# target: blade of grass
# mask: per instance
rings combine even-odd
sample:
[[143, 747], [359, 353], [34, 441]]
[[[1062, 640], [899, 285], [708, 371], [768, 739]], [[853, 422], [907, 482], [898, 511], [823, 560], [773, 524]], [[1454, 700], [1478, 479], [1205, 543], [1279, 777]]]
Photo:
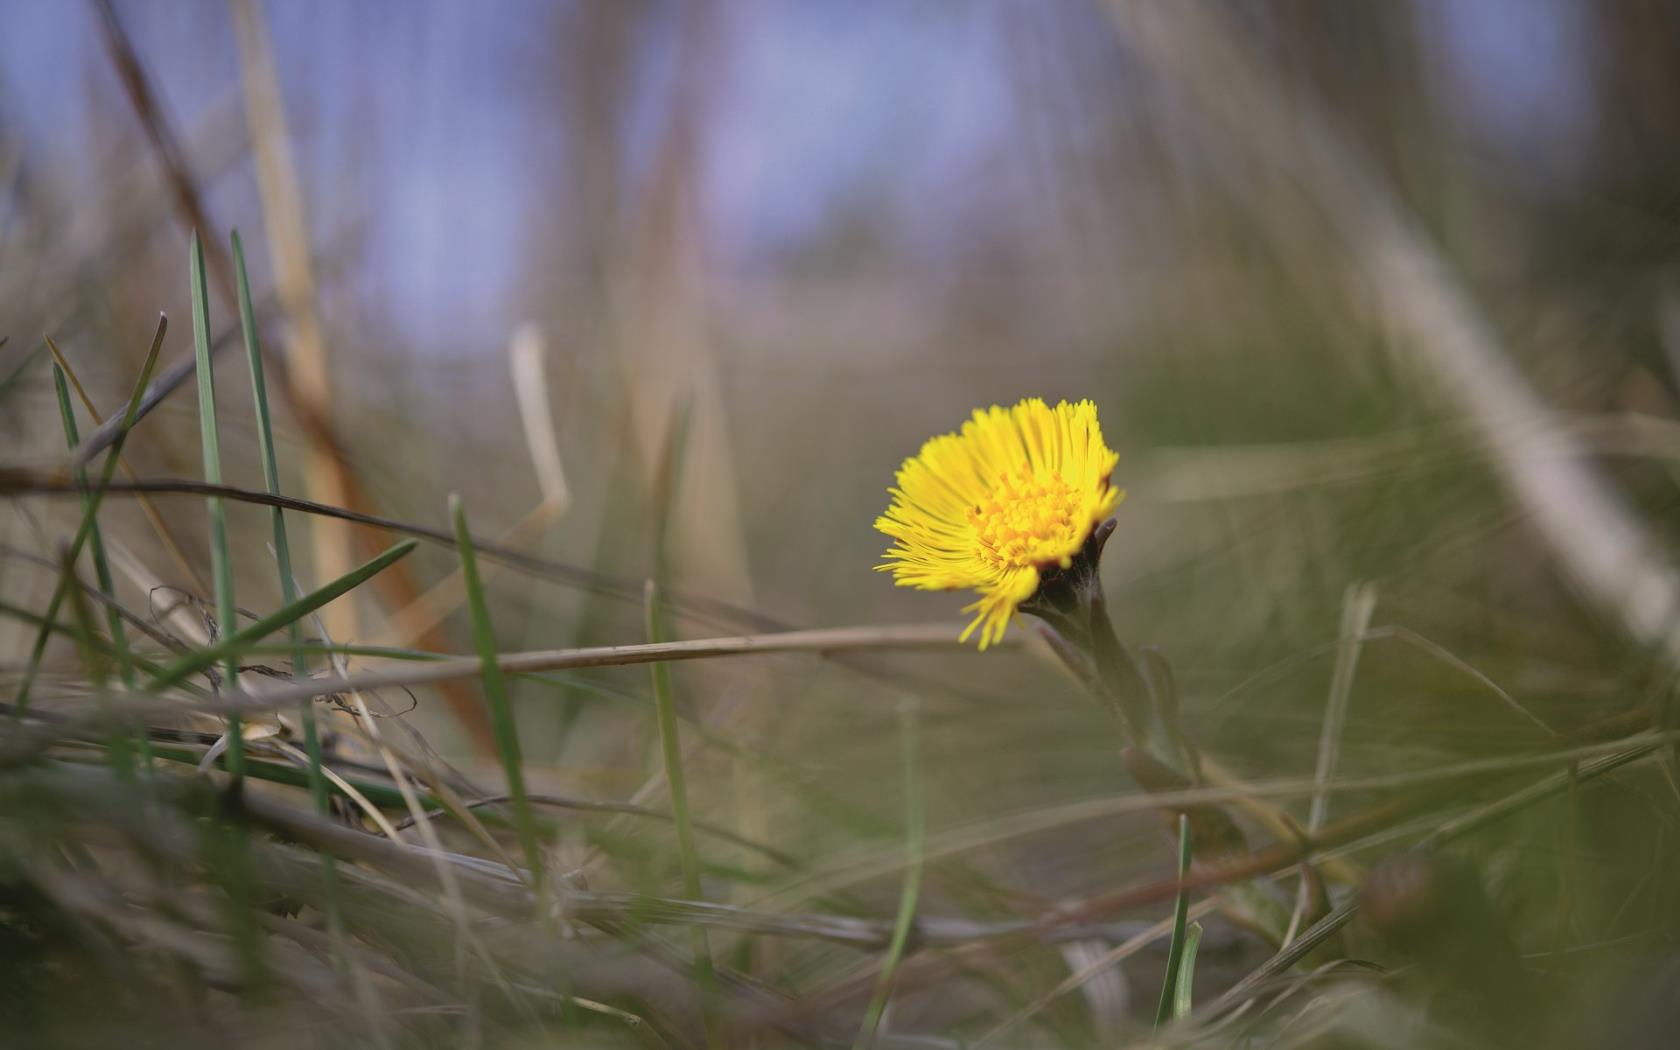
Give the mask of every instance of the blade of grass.
[[[253, 988], [264, 988], [267, 977], [259, 922], [254, 907], [250, 861], [243, 822], [231, 820], [223, 831], [214, 821], [205, 825], [202, 849], [208, 870], [225, 885], [228, 920], [241, 963]], [[206, 484], [219, 485], [223, 483], [216, 409], [210, 325], [202, 238], [194, 229], [188, 254], [201, 443]], [[224, 503], [218, 496], [206, 499], [218, 645], [210, 647], [223, 657], [220, 690], [225, 694], [237, 693], [239, 670], [234, 648], [227, 645], [237, 617]], [[226, 764], [235, 792], [242, 791], [245, 763], [242, 717], [231, 709], [226, 715]]]
[[[651, 664], [651, 675], [663, 762], [677, 838], [685, 899], [697, 901], [702, 900], [698, 861], [693, 825], [689, 808], [678, 723], [668, 665], [661, 661]], [[715, 1015], [715, 978], [708, 939], [703, 929], [696, 927], [692, 932], [694, 967], [703, 1007], [703, 1018], [709, 1047], [719, 1046]], [[645, 588], [647, 632], [650, 644], [660, 644], [666, 637], [658, 587], [649, 579]]]
[[[135, 673], [126, 633], [121, 617], [113, 603], [106, 603], [105, 608], [111, 655], [115, 658], [119, 677], [125, 688], [132, 691], [135, 685]], [[55, 363], [53, 370], [56, 395], [67, 445], [73, 450], [79, 440], [78, 430], [65, 371]], [[88, 542], [99, 588], [109, 598], [115, 598], [115, 589], [104, 547], [103, 538], [95, 517]], [[119, 728], [114, 734], [112, 750], [113, 759], [121, 764], [128, 758], [127, 730]], [[149, 743], [142, 733], [139, 742], [143, 764], [150, 769]], [[71, 597], [77, 609], [86, 608], [79, 588], [72, 588]], [[85, 472], [78, 471], [77, 480], [85, 485]], [[84, 496], [84, 513], [91, 496]]]
[[[80, 525], [66, 552], [66, 564], [73, 566], [93, 529], [99, 507], [115, 471], [118, 458], [138, 411], [139, 403], [156, 363], [167, 327], [167, 318], [160, 315], [158, 326], [134, 389], [126, 408], [121, 424], [111, 445], [111, 451], [101, 471], [99, 484], [87, 496]], [[38, 672], [50, 631], [73, 578], [61, 575], [43, 617], [43, 624], [38, 632], [16, 695], [16, 708], [19, 718], [27, 712], [32, 684]]]
[[899, 906], [892, 935], [875, 989], [861, 1028], [853, 1044], [853, 1050], [865, 1050], [873, 1044], [877, 1030], [891, 995], [895, 973], [904, 953], [916, 914], [922, 869], [925, 834], [925, 810], [922, 794], [917, 715], [912, 702], [905, 701], [901, 709], [901, 735], [905, 776], [906, 847], [907, 863]]
[[[1374, 584], [1363, 582], [1350, 585], [1343, 599], [1342, 627], [1327, 705], [1322, 723], [1315, 778], [1326, 785], [1334, 778], [1339, 757], [1342, 731], [1364, 640], [1377, 602], [1377, 592]], [[1308, 833], [1317, 832], [1323, 824], [1330, 802], [1328, 790], [1320, 789], [1314, 793], [1309, 809]]]
[[517, 729], [509, 703], [503, 673], [498, 661], [494, 630], [489, 615], [464, 507], [457, 494], [449, 496], [449, 510], [454, 527], [485, 695], [489, 705], [500, 757], [508, 786], [521, 845], [540, 899], [543, 880], [543, 863], [535, 825], [524, 782]]
[[1192, 989], [1196, 958], [1204, 927], [1198, 922], [1191, 922], [1186, 930], [1180, 965], [1175, 981], [1175, 991], [1173, 1003], [1172, 1016], [1175, 1021], [1182, 1019], [1191, 1012], [1193, 1004]]
[[[1336, 774], [1352, 687], [1378, 596], [1374, 583], [1355, 581], [1344, 592], [1340, 633], [1329, 693], [1322, 722], [1315, 775], [1318, 785], [1310, 799], [1307, 832], [1311, 836], [1320, 830], [1328, 813], [1331, 799], [1329, 786]], [[1282, 940], [1286, 943], [1309, 921], [1314, 902], [1313, 886], [1321, 884], [1317, 878], [1303, 877], [1298, 886], [1296, 902]]]
[[219, 662], [227, 669], [237, 667], [237, 657], [253, 642], [289, 625], [296, 625], [300, 619], [353, 590], [367, 580], [412, 552], [417, 546], [417, 541], [405, 540], [359, 566], [347, 574], [230, 634], [224, 633], [212, 645], [192, 652], [171, 664], [144, 685], [145, 691], [156, 692], [168, 688]]
[[[140, 508], [187, 583], [199, 594], [207, 590], [174, 533], [163, 519], [155, 503], [150, 497], [142, 495], [136, 498]], [[57, 363], [64, 373], [78, 399], [97, 425], [103, 414], [86, 390], [69, 361], [52, 340], [48, 338], [47, 345]], [[138, 480], [138, 476], [126, 458], [119, 458], [118, 467], [130, 481]], [[70, 450], [72, 469], [78, 474], [85, 466], [76, 455], [81, 445], [78, 437], [78, 444]]]
[[[305, 492], [333, 502], [350, 503], [355, 485], [345, 483], [349, 473], [336, 440], [323, 440], [332, 428], [334, 389], [322, 323], [316, 271], [311, 259], [309, 224], [296, 166], [267, 23], [257, 0], [230, 3], [255, 174], [274, 283], [288, 323], [289, 335], [283, 380], [290, 393], [303, 441], [298, 477]], [[318, 579], [336, 576], [348, 570], [356, 561], [354, 528], [325, 520], [305, 520]], [[322, 612], [332, 634], [344, 639], [364, 636], [353, 604], [343, 603]], [[223, 255], [216, 263], [223, 292], [238, 292], [240, 263]]]
[[[269, 492], [278, 496], [281, 490], [263, 363], [250, 292], [247, 268], [240, 236], [237, 229], [230, 233], [236, 273], [238, 309], [249, 369], [264, 481]], [[321, 771], [321, 749], [313, 702], [302, 702], [299, 710], [311, 775], [311, 789], [318, 811], [325, 813], [327, 809], [326, 780]], [[292, 606], [298, 598], [283, 510], [275, 506], [269, 510], [283, 606]], [[301, 613], [286, 624], [294, 677], [301, 679], [309, 675], [309, 656], [304, 642]]]
[[1156, 1029], [1169, 1019], [1174, 1002], [1178, 976], [1185, 947], [1189, 902], [1189, 889], [1183, 884], [1189, 872], [1192, 854], [1192, 841], [1188, 814], [1182, 812], [1179, 817], [1179, 878], [1181, 885], [1176, 897], [1173, 929], [1164, 981], [1155, 1021]]
[[[121, 618], [114, 605], [106, 605], [106, 615], [113, 654], [117, 663], [119, 678], [128, 689], [134, 688], [134, 672], [125, 630]], [[108, 597], [115, 598], [115, 588], [96, 515], [90, 527], [88, 544], [99, 588]], [[74, 448], [79, 439], [78, 428], [70, 399], [66, 372], [55, 364], [53, 373], [61, 420], [68, 446]], [[86, 484], [85, 472], [78, 472], [77, 481]], [[91, 496], [84, 496], [84, 513]]]
[[[263, 364], [242, 243], [237, 229], [230, 234], [236, 272], [238, 310], [249, 370], [264, 481], [270, 494], [280, 495], [281, 487]], [[303, 733], [310, 791], [318, 813], [329, 813], [328, 779], [324, 771], [320, 737], [313, 701], [301, 701], [297, 709]], [[277, 506], [270, 509], [273, 540], [283, 606], [293, 606], [298, 600], [283, 509]], [[343, 949], [343, 921], [335, 859], [328, 853], [322, 857], [326, 885], [327, 917], [337, 961], [343, 967], [348, 956]], [[310, 675], [310, 660], [301, 625], [305, 610], [286, 624], [294, 678], [302, 680]]]
[[[217, 486], [223, 482], [215, 400], [208, 303], [202, 240], [195, 230], [191, 240], [189, 259], [199, 415], [205, 482]], [[224, 502], [220, 497], [206, 497], [215, 608], [219, 634], [225, 638], [237, 622]], [[237, 780], [243, 775], [244, 753], [241, 718], [237, 712], [228, 712], [227, 770]], [[217, 646], [223, 656], [222, 689], [231, 692], [237, 689], [238, 665], [231, 648]]]

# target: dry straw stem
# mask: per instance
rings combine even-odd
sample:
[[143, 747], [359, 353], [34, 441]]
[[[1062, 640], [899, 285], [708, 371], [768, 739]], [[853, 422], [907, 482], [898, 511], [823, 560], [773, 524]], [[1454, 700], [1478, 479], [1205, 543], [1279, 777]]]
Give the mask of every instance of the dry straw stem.
[[[494, 663], [505, 673], [522, 673], [801, 652], [827, 654], [846, 651], [964, 649], [957, 638], [961, 624], [934, 623], [912, 625], [839, 627], [668, 642], [498, 654]], [[452, 657], [395, 671], [371, 671], [316, 678], [302, 683], [255, 685], [249, 692], [252, 703], [265, 708], [340, 692], [432, 684], [477, 677], [484, 666], [478, 658]]]
[[510, 340], [508, 349], [510, 369], [524, 436], [542, 494], [541, 507], [547, 507], [553, 517], [563, 516], [570, 508], [571, 497], [560, 455], [548, 389], [546, 368], [547, 346], [540, 327], [533, 321], [517, 328]]
[[[1671, 629], [1680, 617], [1680, 577], [1621, 497], [1592, 470], [1581, 448], [1509, 359], [1494, 330], [1381, 174], [1299, 93], [1285, 94], [1245, 51], [1223, 19], [1204, 4], [1106, 0], [1105, 5], [1130, 50], [1176, 87], [1206, 118], [1269, 173], [1310, 201], [1338, 237], [1352, 265], [1346, 268], [1350, 298], [1367, 306], [1376, 325], [1388, 331], [1481, 437], [1484, 454], [1577, 585], [1598, 604], [1615, 614], [1630, 635], [1680, 661], [1680, 636]], [[1289, 228], [1297, 213], [1282, 208], [1256, 210], [1281, 246], [1290, 246], [1298, 231]]]
[[750, 604], [752, 595], [745, 536], [739, 509], [736, 456], [731, 445], [708, 314], [705, 217], [696, 213], [706, 198], [698, 189], [706, 122], [711, 118], [716, 79], [710, 72], [726, 65], [726, 36], [703, 5], [688, 5], [678, 21], [676, 51], [665, 122], [657, 134], [652, 172], [642, 196], [625, 213], [636, 217], [614, 273], [612, 337], [622, 374], [630, 433], [646, 492], [656, 495], [671, 425], [687, 405], [691, 416], [684, 442], [684, 484], [668, 514], [681, 527], [671, 532], [671, 557], [691, 585], [727, 600]]
[[[515, 331], [508, 348], [511, 372], [524, 435], [543, 498], [500, 538], [499, 545], [518, 548], [541, 536], [544, 530], [566, 514], [570, 507], [570, 494], [560, 456], [547, 389], [545, 362], [546, 346], [538, 326], [529, 322]], [[466, 597], [462, 571], [458, 567], [419, 597], [392, 614], [370, 644], [405, 646], [441, 624]], [[486, 581], [502, 567], [497, 564], [485, 564], [480, 571]]]
[[[279, 298], [292, 335], [285, 360], [289, 388], [316, 419], [331, 419], [332, 387], [322, 340], [315, 275], [311, 264], [307, 221], [290, 146], [285, 113], [259, 0], [233, 0], [231, 7], [258, 185]], [[310, 522], [316, 577], [332, 579], [345, 574], [355, 562], [349, 525], [314, 517]], [[336, 462], [331, 446], [312, 440], [305, 448], [304, 488], [313, 498], [345, 505], [348, 494], [342, 483], [345, 472]], [[353, 600], [346, 599], [324, 610], [323, 618], [335, 637], [359, 638]]]
[[[1344, 599], [1342, 630], [1332, 677], [1332, 684], [1322, 724], [1315, 778], [1323, 785], [1328, 785], [1334, 777], [1339, 759], [1342, 734], [1359, 659], [1377, 600], [1375, 584], [1362, 583], [1349, 586]], [[1310, 808], [1307, 829], [1311, 834], [1321, 827], [1328, 811], [1329, 797], [1327, 787], [1314, 793]]]

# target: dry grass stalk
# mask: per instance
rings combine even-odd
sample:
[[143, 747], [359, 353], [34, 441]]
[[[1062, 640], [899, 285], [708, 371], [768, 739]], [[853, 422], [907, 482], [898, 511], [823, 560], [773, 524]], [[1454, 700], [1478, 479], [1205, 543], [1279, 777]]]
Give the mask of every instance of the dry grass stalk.
[[[231, 5], [258, 183], [279, 298], [291, 331], [285, 363], [291, 398], [315, 419], [332, 419], [332, 382], [327, 362], [318, 307], [317, 285], [310, 258], [308, 223], [291, 150], [283, 102], [259, 0], [232, 0]], [[335, 579], [355, 567], [350, 524], [318, 518], [309, 519], [317, 577]], [[305, 492], [313, 499], [343, 507], [351, 502], [334, 449], [317, 440], [306, 445], [303, 473]], [[360, 637], [353, 597], [347, 596], [322, 611], [330, 633], [343, 638]]]

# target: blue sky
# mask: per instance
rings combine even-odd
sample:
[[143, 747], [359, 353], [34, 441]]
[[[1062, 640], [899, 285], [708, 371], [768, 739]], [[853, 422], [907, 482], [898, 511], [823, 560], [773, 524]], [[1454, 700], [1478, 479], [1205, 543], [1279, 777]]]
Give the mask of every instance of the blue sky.
[[[552, 70], [554, 34], [564, 30], [563, 7], [523, 0], [488, 5], [444, 2], [351, 4], [322, 0], [285, 0], [266, 7], [316, 224], [329, 225], [336, 209], [362, 212], [369, 221], [367, 271], [378, 274], [380, 297], [419, 334], [448, 343], [492, 321], [505, 327], [508, 294], [532, 236], [554, 236], [529, 222], [544, 195], [565, 188]], [[716, 85], [703, 162], [703, 205], [712, 246], [735, 263], [801, 241], [860, 196], [901, 213], [906, 226], [937, 224], [944, 188], [963, 184], [984, 160], [1020, 135], [1005, 49], [1007, 3], [761, 2], [726, 5], [723, 44], [728, 69]], [[1579, 135], [1585, 115], [1575, 0], [1427, 0], [1449, 70], [1492, 142], [1547, 153], [1548, 136]], [[107, 177], [89, 151], [88, 113], [96, 106], [129, 117], [104, 55], [90, 5], [59, 0], [11, 0], [0, 44], [0, 116], [24, 137], [34, 164], [53, 173], [72, 199]], [[117, 4], [178, 126], [191, 128], [214, 102], [236, 100], [238, 65], [226, 8], [219, 0]], [[626, 150], [643, 159], [659, 124], [670, 50], [656, 33], [648, 48]], [[257, 216], [216, 214], [218, 222], [254, 224]]]

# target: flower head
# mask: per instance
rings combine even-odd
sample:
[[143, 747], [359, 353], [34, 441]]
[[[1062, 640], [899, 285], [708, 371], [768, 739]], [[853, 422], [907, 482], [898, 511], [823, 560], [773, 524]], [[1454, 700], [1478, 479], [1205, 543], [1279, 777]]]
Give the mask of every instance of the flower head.
[[897, 585], [932, 590], [974, 589], [981, 597], [963, 610], [977, 614], [961, 637], [965, 640], [979, 627], [982, 650], [1000, 639], [1020, 605], [1038, 592], [1042, 573], [1069, 568], [1095, 526], [1110, 514], [1125, 494], [1109, 482], [1118, 457], [1103, 441], [1093, 402], [1050, 406], [1033, 397], [1008, 408], [977, 409], [959, 432], [931, 438], [897, 473], [891, 504], [874, 526], [895, 540], [879, 570], [893, 572]]

